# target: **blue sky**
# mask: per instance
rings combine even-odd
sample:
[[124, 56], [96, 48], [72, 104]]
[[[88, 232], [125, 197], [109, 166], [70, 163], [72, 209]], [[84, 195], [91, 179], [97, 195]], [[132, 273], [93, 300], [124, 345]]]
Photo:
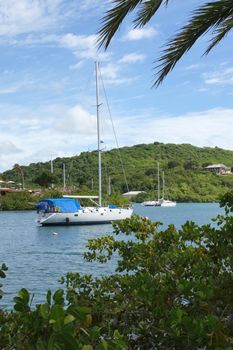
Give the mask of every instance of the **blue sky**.
[[[173, 71], [159, 88], [152, 88], [154, 62], [158, 57], [165, 42], [174, 35], [197, 5], [206, 2], [199, 0], [190, 0], [186, 2], [179, 0], [172, 0], [167, 8], [163, 7], [149, 25], [143, 29], [133, 30], [131, 23], [132, 15], [122, 26], [106, 52], [96, 50], [96, 33], [100, 26], [100, 20], [111, 1], [81, 0], [77, 1], [69, 0], [0, 0], [0, 43], [1, 47], [0, 70], [0, 172], [9, 169], [16, 163], [23, 164], [48, 160], [52, 157], [74, 155], [86, 150], [96, 150], [96, 129], [94, 71], [94, 61], [99, 60], [106, 91], [120, 146], [154, 142], [189, 143], [199, 146], [216, 146], [233, 150], [233, 68], [232, 35], [228, 36], [215, 50], [206, 57], [202, 55], [210, 37], [203, 37], [177, 65]], [[107, 150], [115, 146], [114, 138], [110, 126], [106, 104], [101, 93], [101, 109], [103, 137]]]

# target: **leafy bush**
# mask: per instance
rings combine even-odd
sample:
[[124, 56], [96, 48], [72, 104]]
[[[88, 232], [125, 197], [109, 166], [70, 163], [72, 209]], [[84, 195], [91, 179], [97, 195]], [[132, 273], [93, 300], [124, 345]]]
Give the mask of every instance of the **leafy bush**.
[[27, 210], [34, 209], [34, 206], [30, 203], [35, 201], [35, 198], [27, 192], [25, 191], [21, 191], [23, 192], [10, 193], [6, 194], [8, 195], [0, 196], [0, 210]]

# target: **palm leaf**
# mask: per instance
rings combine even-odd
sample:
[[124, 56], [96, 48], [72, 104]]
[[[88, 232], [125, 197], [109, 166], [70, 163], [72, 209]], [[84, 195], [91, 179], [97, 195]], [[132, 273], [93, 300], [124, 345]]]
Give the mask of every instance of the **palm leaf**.
[[162, 4], [163, 3], [168, 4], [169, 0], [148, 0], [144, 2], [143, 2], [135, 20], [134, 19], [135, 27], [142, 27], [146, 25], [154, 15]]
[[194, 44], [200, 37], [212, 28], [216, 28], [226, 21], [228, 19], [232, 19], [233, 11], [233, 0], [220, 0], [213, 2], [213, 1], [202, 6], [197, 9], [194, 14], [189, 23], [182, 28], [181, 32], [176, 35], [171, 41], [169, 41], [164, 52], [159, 60], [160, 64], [156, 67], [160, 69], [156, 74], [156, 79], [154, 85], [157, 86], [161, 83], [168, 73], [173, 69], [176, 64], [180, 59]]
[[229, 17], [222, 23], [221, 27], [217, 28], [214, 34], [216, 34], [214, 38], [209, 46], [205, 52], [205, 54], [207, 54], [223, 39], [233, 27], [233, 17]]
[[135, 7], [143, 1], [144, 0], [115, 0], [113, 2], [116, 4], [113, 8], [106, 12], [106, 15], [104, 16], [102, 21], [103, 25], [101, 29], [99, 30], [98, 35], [98, 41], [99, 47], [104, 46], [106, 50], [111, 41], [111, 40], [121, 24], [124, 19], [127, 15], [129, 13], [134, 10]]

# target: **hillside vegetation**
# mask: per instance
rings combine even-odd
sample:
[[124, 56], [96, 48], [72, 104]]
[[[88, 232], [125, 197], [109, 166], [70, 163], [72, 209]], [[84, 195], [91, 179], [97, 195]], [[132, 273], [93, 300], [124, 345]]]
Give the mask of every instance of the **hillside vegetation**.
[[[179, 201], [217, 201], [220, 195], [233, 188], [233, 175], [218, 176], [203, 170], [206, 165], [217, 163], [222, 163], [229, 167], [233, 167], [233, 151], [224, 150], [217, 147], [213, 148], [201, 148], [186, 144], [177, 145], [173, 144], [164, 144], [157, 142], [151, 144], [142, 144], [131, 147], [122, 147], [120, 151], [127, 178], [129, 189], [145, 191], [138, 199], [151, 199], [157, 196], [157, 162], [159, 162], [161, 171], [165, 171], [166, 194], [169, 198]], [[54, 169], [53, 180], [47, 176], [47, 185], [45, 181], [45, 187], [49, 186], [49, 182], [53, 181], [56, 188], [61, 188], [63, 179], [62, 174], [62, 164], [65, 163], [67, 174], [67, 187], [71, 187], [75, 193], [97, 193], [98, 189], [97, 160], [97, 151], [91, 152], [84, 152], [77, 156], [69, 158], [56, 158], [53, 163]], [[103, 191], [107, 193], [107, 186], [109, 175], [111, 179], [111, 189], [112, 193], [122, 193], [127, 191], [118, 150], [114, 149], [110, 151], [103, 152]], [[41, 175], [50, 174], [50, 162], [40, 162], [21, 167], [24, 173], [25, 183], [27, 188], [38, 187], [40, 182], [38, 179]], [[1, 178], [18, 182], [22, 182], [16, 168], [2, 173]]]

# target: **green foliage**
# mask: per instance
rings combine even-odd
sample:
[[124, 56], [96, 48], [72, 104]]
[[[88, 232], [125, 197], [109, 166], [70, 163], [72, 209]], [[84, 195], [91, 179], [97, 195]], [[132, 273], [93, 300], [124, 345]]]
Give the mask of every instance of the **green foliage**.
[[[4, 279], [6, 276], [5, 272], [8, 270], [7, 266], [4, 264], [2, 264], [0, 268], [0, 278]], [[0, 299], [3, 297], [4, 293], [0, 288]], [[1, 289], [3, 285], [0, 283], [0, 287]]]
[[107, 200], [108, 204], [112, 204], [116, 205], [120, 207], [121, 206], [125, 206], [130, 205], [130, 201], [126, 198], [123, 196], [119, 194], [113, 194], [107, 198]]
[[[157, 198], [157, 162], [160, 162], [160, 167], [165, 173], [165, 180], [168, 198], [183, 202], [188, 201], [206, 202], [217, 201], [221, 195], [233, 187], [233, 175], [223, 176], [218, 176], [203, 170], [204, 165], [219, 163], [224, 163], [226, 166], [233, 167], [233, 152], [217, 148], [200, 148], [192, 146], [188, 144], [177, 145], [173, 144], [164, 144], [156, 142], [153, 144], [143, 144], [130, 147], [125, 147], [121, 149], [121, 153], [127, 177], [130, 190], [146, 191], [145, 199], [152, 199]], [[54, 162], [54, 176], [56, 179], [56, 190], [62, 193], [62, 164], [65, 163], [67, 171], [67, 185], [73, 193], [96, 195], [98, 193], [97, 152], [85, 152], [77, 156], [69, 158], [57, 158]], [[127, 191], [119, 162], [119, 157], [118, 150], [113, 150], [103, 153], [103, 162], [105, 165], [106, 172], [111, 178], [111, 191], [114, 198], [119, 194]], [[41, 173], [48, 173], [50, 168], [50, 162], [44, 163], [34, 163], [23, 169], [26, 183], [31, 187], [35, 187], [35, 181]], [[17, 181], [15, 170], [4, 172], [3, 177], [13, 181]], [[108, 182], [107, 176], [103, 176], [103, 190], [106, 201], [108, 201], [105, 189], [107, 189]], [[120, 202], [123, 200], [119, 198]]]
[[38, 176], [35, 180], [35, 184], [36, 183], [43, 187], [48, 188], [48, 187], [52, 185], [51, 184], [55, 182], [55, 178], [54, 177], [51, 173], [47, 172], [43, 172], [42, 174]]
[[[114, 274], [96, 278], [78, 273], [69, 273], [60, 280], [66, 287], [52, 293], [48, 290], [45, 303], [31, 307], [33, 297], [23, 288], [14, 299], [14, 310], [10, 312], [0, 311], [0, 349], [5, 350], [27, 350], [31, 349], [42, 350], [56, 349], [61, 350], [83, 349], [90, 350], [157, 349], [190, 350], [205, 349], [231, 349], [233, 345], [233, 329], [232, 325], [233, 311], [232, 287], [233, 283], [233, 215], [233, 191], [222, 196], [221, 204], [226, 210], [226, 216], [220, 215], [214, 220], [215, 224], [199, 226], [192, 222], [186, 222], [178, 231], [172, 224], [164, 231], [158, 230], [159, 223], [152, 222], [146, 218], [136, 216], [114, 225], [114, 235], [101, 237], [89, 241], [85, 259], [90, 262], [95, 261], [106, 263], [118, 254], [118, 260]], [[0, 277], [5, 277], [6, 266], [2, 266]]]
[[65, 305], [64, 291], [60, 289], [53, 294], [48, 290], [46, 298], [46, 303], [37, 305], [33, 310], [31, 307], [32, 298], [26, 289], [21, 289], [17, 297], [14, 298], [14, 311], [8, 313], [0, 311], [0, 348], [3, 350], [13, 349], [24, 350], [29, 350], [33, 349], [40, 350], [90, 350], [94, 349], [101, 350], [122, 350], [126, 349], [125, 343], [122, 337], [116, 329], [106, 341], [101, 335], [101, 329], [93, 324], [91, 312], [91, 308], [82, 306], [77, 302], [73, 302], [66, 306]]
[[54, 189], [50, 189], [52, 190], [47, 190], [44, 192], [43, 193], [40, 197], [39, 199], [42, 200], [40, 199], [51, 198], [59, 198], [63, 196], [61, 195], [63, 195], [61, 191]]
[[[115, 235], [124, 234], [129, 238], [121, 240], [111, 237], [102, 237], [89, 242], [89, 251], [84, 255], [88, 261], [97, 260], [103, 264], [112, 258], [113, 254], [118, 254], [119, 258], [115, 274], [107, 277], [94, 279], [90, 276], [82, 276], [70, 273], [65, 279], [69, 290], [68, 297], [69, 301], [77, 299], [81, 300], [93, 310], [93, 318], [98, 320], [104, 334], [116, 326], [119, 331], [128, 341], [128, 348], [133, 349], [229, 349], [233, 346], [232, 318], [233, 312], [233, 300], [231, 290], [233, 283], [233, 217], [228, 215], [216, 217], [216, 227], [208, 225], [198, 226], [192, 222], [186, 222], [179, 231], [172, 224], [163, 232], [157, 230], [158, 224], [150, 222], [147, 218], [135, 217], [115, 225]], [[233, 192], [224, 197], [221, 204], [233, 209]]]
[[27, 210], [34, 209], [34, 206], [30, 203], [35, 201], [35, 198], [27, 192], [25, 191], [21, 191], [23, 192], [9, 193], [3, 196], [0, 196], [0, 210]]

